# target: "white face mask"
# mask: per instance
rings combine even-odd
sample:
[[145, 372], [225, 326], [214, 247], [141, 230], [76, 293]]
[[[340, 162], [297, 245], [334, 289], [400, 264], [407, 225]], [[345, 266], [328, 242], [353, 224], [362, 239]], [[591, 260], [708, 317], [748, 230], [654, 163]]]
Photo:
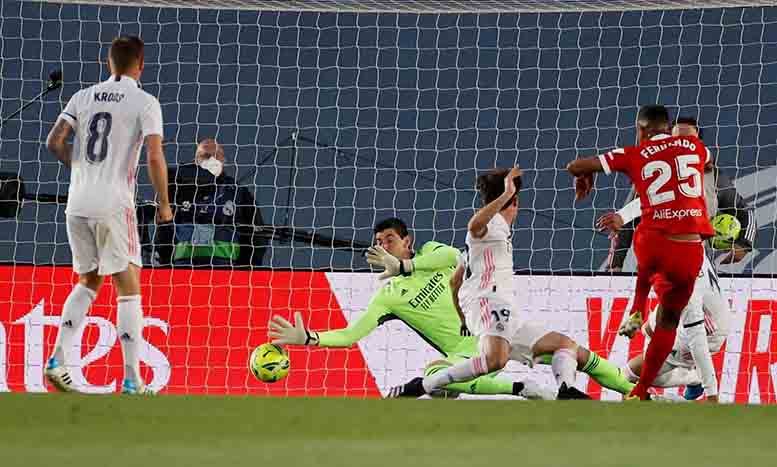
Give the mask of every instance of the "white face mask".
[[220, 176], [223, 170], [223, 163], [214, 157], [211, 157], [200, 161], [199, 166], [208, 171], [216, 177]]

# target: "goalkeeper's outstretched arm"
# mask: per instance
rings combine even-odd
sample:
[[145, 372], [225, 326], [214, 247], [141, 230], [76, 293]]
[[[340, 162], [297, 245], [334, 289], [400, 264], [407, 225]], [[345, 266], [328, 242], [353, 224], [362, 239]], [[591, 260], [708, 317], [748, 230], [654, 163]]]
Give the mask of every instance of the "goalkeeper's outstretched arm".
[[387, 309], [373, 299], [366, 312], [355, 321], [345, 328], [325, 331], [311, 331], [305, 326], [300, 312], [295, 312], [295, 323], [292, 324], [284, 318], [277, 315], [273, 316], [269, 324], [269, 335], [273, 344], [288, 345], [304, 345], [326, 347], [345, 348], [350, 347], [371, 333], [379, 324], [380, 317], [388, 313]]
[[384, 280], [398, 275], [409, 276], [415, 271], [435, 271], [453, 267], [457, 264], [459, 251], [455, 248], [441, 243], [431, 241], [424, 244], [417, 254], [411, 258], [397, 258], [382, 247], [378, 245], [369, 248], [367, 252], [367, 262], [371, 265], [384, 268], [384, 272], [380, 274], [379, 279]]

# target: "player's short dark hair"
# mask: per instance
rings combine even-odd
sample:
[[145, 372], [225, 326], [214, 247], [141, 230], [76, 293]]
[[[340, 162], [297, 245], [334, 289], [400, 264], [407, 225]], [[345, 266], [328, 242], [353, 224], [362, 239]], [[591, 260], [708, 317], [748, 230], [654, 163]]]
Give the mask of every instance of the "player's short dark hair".
[[400, 238], [406, 237], [409, 233], [407, 226], [404, 221], [396, 217], [392, 217], [383, 220], [377, 223], [374, 228], [374, 233], [376, 234], [389, 229], [393, 229], [399, 234]]
[[645, 105], [640, 108], [637, 118], [637, 124], [641, 127], [646, 129], [663, 130], [668, 130], [670, 126], [670, 117], [668, 109], [665, 106], [656, 104]]
[[700, 138], [702, 134], [701, 128], [699, 126], [696, 118], [691, 116], [679, 116], [675, 121], [674, 125], [684, 124], [685, 125], [691, 126], [695, 128]]
[[[500, 169], [498, 168], [477, 176], [476, 188], [478, 191], [482, 202], [484, 206], [492, 202], [504, 193], [504, 180], [510, 171], [510, 169]], [[522, 186], [521, 175], [513, 179], [516, 190], [516, 197]], [[512, 202], [510, 199], [502, 209], [506, 209]]]
[[136, 36], [121, 36], [113, 39], [109, 54], [114, 68], [113, 72], [119, 74], [125, 72], [134, 65], [141, 63], [144, 59], [144, 44], [143, 40]]

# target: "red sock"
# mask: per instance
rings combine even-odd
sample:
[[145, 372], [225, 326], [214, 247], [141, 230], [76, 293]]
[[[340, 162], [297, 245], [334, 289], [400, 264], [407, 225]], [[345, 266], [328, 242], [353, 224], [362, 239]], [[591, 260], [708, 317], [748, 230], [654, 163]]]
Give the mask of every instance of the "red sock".
[[634, 299], [632, 306], [631, 314], [637, 311], [641, 312], [642, 320], [647, 321], [648, 314], [647, 303], [649, 293], [651, 289], [651, 285], [649, 279], [646, 275], [640, 274], [638, 270], [637, 276]]
[[631, 394], [636, 395], [643, 399], [647, 399], [647, 391], [651, 386], [659, 370], [672, 350], [676, 336], [676, 329], [668, 329], [657, 327], [649, 344], [645, 356], [643, 366], [637, 386], [632, 390]]

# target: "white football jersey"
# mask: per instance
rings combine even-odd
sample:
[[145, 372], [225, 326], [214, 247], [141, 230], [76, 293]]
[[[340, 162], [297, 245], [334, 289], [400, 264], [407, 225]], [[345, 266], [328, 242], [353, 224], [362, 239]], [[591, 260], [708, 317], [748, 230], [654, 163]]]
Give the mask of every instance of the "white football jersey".
[[509, 301], [513, 301], [513, 253], [511, 228], [500, 214], [496, 214], [488, 224], [486, 236], [474, 239], [468, 231], [466, 238], [466, 252], [463, 256], [463, 265], [465, 270], [463, 283], [459, 291], [459, 301], [462, 306], [479, 298], [496, 294]]
[[89, 217], [104, 217], [120, 210], [135, 208], [135, 181], [140, 150], [145, 137], [151, 135], [163, 135], [161, 106], [156, 98], [141, 89], [135, 80], [126, 76], [113, 76], [107, 80], [80, 91], [73, 95], [60, 117], [71, 125], [75, 134], [72, 156], [70, 182], [66, 212], [70, 215]]

